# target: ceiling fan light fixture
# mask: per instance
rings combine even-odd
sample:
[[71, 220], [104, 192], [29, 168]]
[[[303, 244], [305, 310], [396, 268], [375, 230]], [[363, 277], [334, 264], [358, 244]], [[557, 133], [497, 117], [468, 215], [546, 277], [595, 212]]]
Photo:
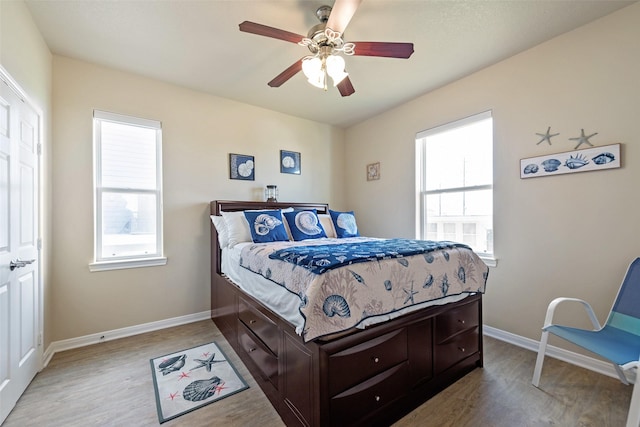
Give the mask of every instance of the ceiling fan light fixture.
[[322, 60], [318, 57], [308, 57], [302, 61], [302, 70], [306, 77], [310, 80], [314, 79], [317, 80], [319, 75], [323, 74], [322, 67]]
[[324, 63], [324, 59], [316, 56], [314, 57], [308, 57], [302, 61], [302, 68], [303, 72], [307, 78], [309, 83], [314, 86], [326, 90], [326, 64]]
[[321, 22], [311, 28], [305, 36], [254, 22], [244, 21], [239, 26], [240, 31], [281, 40], [303, 46], [309, 50], [310, 54], [297, 61], [267, 83], [271, 87], [279, 87], [299, 72], [303, 71], [309, 83], [317, 87], [327, 90], [328, 75], [332, 78], [333, 82], [343, 97], [351, 95], [356, 92], [345, 69], [343, 55], [350, 56], [354, 55], [361, 56], [395, 58], [408, 59], [414, 52], [413, 43], [389, 42], [345, 42], [344, 35], [346, 28], [362, 0], [335, 0], [332, 6], [322, 6], [316, 10], [316, 15]]
[[318, 88], [326, 90], [325, 77], [324, 73], [321, 73], [317, 76], [312, 78], [308, 78], [308, 82], [312, 85]]
[[334, 86], [336, 86], [349, 75], [345, 71], [345, 61], [343, 57], [336, 55], [329, 55], [326, 59], [326, 68], [327, 72], [334, 82]]

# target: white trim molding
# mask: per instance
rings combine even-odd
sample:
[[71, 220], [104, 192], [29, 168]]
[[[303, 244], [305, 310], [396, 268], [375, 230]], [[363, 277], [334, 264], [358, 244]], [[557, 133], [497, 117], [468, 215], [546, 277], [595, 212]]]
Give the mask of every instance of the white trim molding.
[[[43, 368], [47, 366], [55, 353], [108, 341], [163, 329], [209, 319], [211, 315], [210, 310], [198, 313], [172, 318], [114, 330], [101, 332], [71, 339], [52, 342], [43, 355]], [[583, 368], [618, 379], [617, 374], [611, 363], [566, 350], [552, 345], [548, 345], [546, 355]], [[534, 352], [538, 351], [539, 341], [524, 337], [483, 324], [483, 334], [485, 335]]]
[[[554, 346], [547, 345], [546, 355], [565, 362], [614, 378], [619, 379], [619, 378], [612, 364], [608, 362], [590, 357]], [[539, 348], [539, 341], [527, 338], [489, 326], [483, 324], [483, 334], [489, 337], [494, 338], [537, 353]], [[635, 379], [630, 378], [631, 382]], [[533, 364], [532, 366], [532, 374], [533, 372]]]
[[211, 319], [211, 310], [202, 312], [133, 326], [114, 330], [101, 332], [80, 337], [57, 341], [52, 342], [46, 350], [43, 356], [43, 368], [47, 366], [55, 353], [108, 341], [163, 329], [209, 319]]

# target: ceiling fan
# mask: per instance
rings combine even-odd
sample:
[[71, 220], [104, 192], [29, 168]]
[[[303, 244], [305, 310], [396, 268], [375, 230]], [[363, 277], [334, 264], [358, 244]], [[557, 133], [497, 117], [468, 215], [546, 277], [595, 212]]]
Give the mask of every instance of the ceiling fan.
[[329, 6], [322, 6], [316, 10], [316, 15], [321, 22], [309, 30], [307, 37], [280, 29], [248, 21], [242, 22], [239, 26], [240, 31], [278, 39], [298, 44], [307, 47], [311, 54], [303, 57], [290, 66], [267, 84], [272, 87], [279, 87], [299, 72], [303, 71], [309, 82], [313, 85], [327, 90], [327, 81], [329, 75], [342, 96], [350, 96], [355, 90], [345, 70], [345, 61], [341, 55], [369, 56], [408, 59], [413, 52], [413, 43], [387, 42], [345, 42], [342, 37], [347, 26], [362, 0], [336, 0], [333, 8]]

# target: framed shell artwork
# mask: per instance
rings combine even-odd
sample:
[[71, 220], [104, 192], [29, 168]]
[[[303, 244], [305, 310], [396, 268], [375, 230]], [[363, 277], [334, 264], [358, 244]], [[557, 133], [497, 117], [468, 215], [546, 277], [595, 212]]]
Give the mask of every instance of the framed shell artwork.
[[280, 169], [281, 173], [294, 174], [301, 174], [301, 154], [298, 152], [289, 151], [285, 150], [280, 150]]
[[380, 179], [380, 162], [375, 162], [377, 163], [368, 164], [366, 167], [366, 171], [367, 181], [378, 180]]
[[230, 179], [235, 180], [255, 180], [255, 169], [254, 156], [230, 153], [229, 156], [229, 167]]
[[528, 178], [566, 174], [580, 172], [592, 171], [609, 169], [621, 167], [620, 150], [621, 144], [611, 144], [613, 145], [602, 146], [585, 149], [547, 155], [521, 159], [520, 162], [520, 178]]

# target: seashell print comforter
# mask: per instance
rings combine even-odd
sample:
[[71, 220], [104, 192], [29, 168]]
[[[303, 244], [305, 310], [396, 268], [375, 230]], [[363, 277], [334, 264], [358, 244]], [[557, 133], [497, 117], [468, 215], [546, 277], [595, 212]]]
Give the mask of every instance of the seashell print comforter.
[[[484, 294], [489, 268], [473, 251], [464, 245], [447, 242], [433, 242], [402, 239], [379, 239], [363, 237], [337, 239], [318, 239], [290, 242], [257, 243], [243, 248], [240, 261], [241, 266], [268, 279], [300, 297], [300, 311], [305, 320], [302, 336], [305, 341], [353, 328], [369, 317], [391, 313], [413, 305], [454, 295], [479, 292]], [[345, 246], [352, 248], [353, 257], [345, 253]], [[333, 264], [329, 267], [327, 263], [329, 258]], [[336, 264], [336, 258], [341, 262], [340, 266]]]

